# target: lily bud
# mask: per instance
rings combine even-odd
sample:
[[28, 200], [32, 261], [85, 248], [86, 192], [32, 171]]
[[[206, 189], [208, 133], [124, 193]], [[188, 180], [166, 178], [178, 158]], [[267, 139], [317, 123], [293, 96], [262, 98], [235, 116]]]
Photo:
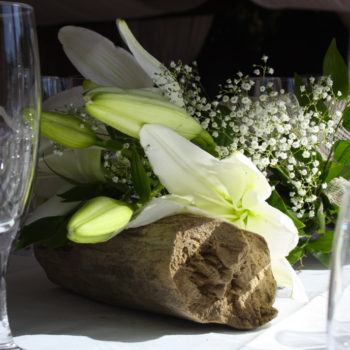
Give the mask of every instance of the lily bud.
[[90, 100], [86, 104], [86, 110], [90, 115], [108, 125], [132, 137], [139, 138], [140, 131], [143, 125], [148, 124], [159, 124], [175, 130], [177, 133], [190, 140], [198, 137], [205, 138], [206, 143], [210, 142], [214, 144], [213, 140], [209, 134], [202, 128], [200, 124], [183, 109], [169, 102], [161, 96], [151, 91], [142, 91], [138, 92], [134, 90], [117, 92], [107, 91], [103, 92], [103, 88], [89, 91]]
[[57, 143], [70, 148], [85, 148], [97, 144], [99, 140], [89, 125], [78, 118], [71, 115], [54, 112], [43, 112], [41, 115], [41, 131], [44, 136]]
[[126, 203], [107, 197], [100, 196], [89, 201], [73, 215], [68, 223], [68, 238], [72, 241], [79, 243], [96, 243], [108, 240], [122, 230], [128, 223], [132, 217], [133, 211]]

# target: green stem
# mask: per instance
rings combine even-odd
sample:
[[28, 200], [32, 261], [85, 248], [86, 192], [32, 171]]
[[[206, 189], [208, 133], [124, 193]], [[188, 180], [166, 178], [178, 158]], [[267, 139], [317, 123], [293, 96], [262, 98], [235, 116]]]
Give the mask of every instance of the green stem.
[[[317, 194], [318, 195], [321, 191], [321, 186], [326, 176], [325, 171], [327, 168], [329, 162], [330, 162], [333, 152], [332, 147], [325, 162], [321, 173], [320, 180], [321, 180], [316, 192]], [[343, 117], [341, 117], [334, 131], [334, 134], [332, 138], [332, 145], [334, 145], [334, 140], [337, 132], [339, 128], [343, 121]]]
[[164, 188], [164, 186], [159, 182], [157, 186], [152, 190], [151, 195], [152, 198], [157, 196]]
[[280, 175], [283, 175], [281, 176], [285, 179], [283, 180], [289, 181], [289, 176], [278, 166], [273, 167], [278, 171]]
[[98, 139], [97, 141], [96, 139], [95, 145], [113, 151], [119, 151], [123, 149], [123, 144], [116, 140], [104, 140]]

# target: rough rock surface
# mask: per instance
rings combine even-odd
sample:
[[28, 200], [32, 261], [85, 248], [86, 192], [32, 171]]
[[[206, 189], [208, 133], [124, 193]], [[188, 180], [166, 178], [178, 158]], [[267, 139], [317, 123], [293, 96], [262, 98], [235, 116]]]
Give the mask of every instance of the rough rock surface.
[[65, 247], [53, 249], [42, 246], [35, 246], [36, 257], [45, 270], [50, 280], [77, 293], [108, 304], [125, 306], [178, 316], [202, 323], [216, 323], [223, 324], [239, 329], [252, 329], [262, 325], [274, 318], [277, 312], [272, 306], [275, 298], [276, 284], [271, 272], [269, 252], [265, 240], [258, 235], [239, 229], [227, 223], [218, 220], [192, 215], [176, 215], [137, 229], [130, 229], [121, 233], [106, 243], [90, 245], [69, 244]]

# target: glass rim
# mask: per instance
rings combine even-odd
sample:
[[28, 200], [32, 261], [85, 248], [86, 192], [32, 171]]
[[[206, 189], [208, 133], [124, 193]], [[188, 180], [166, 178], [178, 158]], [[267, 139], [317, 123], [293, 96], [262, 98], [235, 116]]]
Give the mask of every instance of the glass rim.
[[75, 75], [62, 76], [56, 75], [41, 75], [42, 78], [49, 78], [66, 79], [86, 79], [81, 75], [77, 74]]
[[19, 2], [2, 1], [0, 1], [0, 8], [3, 5], [15, 7], [17, 7], [29, 10], [34, 11], [34, 10], [33, 6], [30, 5], [25, 3]]

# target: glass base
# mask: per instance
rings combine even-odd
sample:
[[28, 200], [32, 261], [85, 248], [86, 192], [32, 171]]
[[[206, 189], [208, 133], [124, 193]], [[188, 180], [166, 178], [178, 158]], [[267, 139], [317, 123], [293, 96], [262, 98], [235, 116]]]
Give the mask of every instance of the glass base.
[[0, 350], [25, 350], [21, 348], [16, 345], [15, 343], [11, 342], [12, 343], [4, 344], [0, 344]]

